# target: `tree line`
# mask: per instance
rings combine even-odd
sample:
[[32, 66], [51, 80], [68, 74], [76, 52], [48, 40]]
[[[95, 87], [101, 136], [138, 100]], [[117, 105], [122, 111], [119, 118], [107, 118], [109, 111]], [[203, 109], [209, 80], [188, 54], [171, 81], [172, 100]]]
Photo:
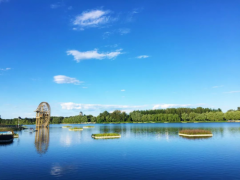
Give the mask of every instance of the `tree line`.
[[[125, 122], [179, 122], [208, 121], [217, 121], [236, 120], [240, 120], [240, 108], [237, 110], [230, 110], [224, 114], [220, 108], [214, 109], [198, 107], [199, 108], [170, 108], [166, 109], [146, 110], [141, 110], [134, 111], [128, 114], [119, 110], [116, 110], [112, 112], [105, 111], [96, 116], [89, 115], [64, 117], [50, 117], [50, 124], [71, 123], [79, 123], [92, 122], [96, 123]], [[9, 125], [18, 124], [18, 118], [13, 119], [0, 119], [0, 124]], [[20, 120], [20, 124], [35, 124], [36, 120], [35, 118], [25, 118]]]

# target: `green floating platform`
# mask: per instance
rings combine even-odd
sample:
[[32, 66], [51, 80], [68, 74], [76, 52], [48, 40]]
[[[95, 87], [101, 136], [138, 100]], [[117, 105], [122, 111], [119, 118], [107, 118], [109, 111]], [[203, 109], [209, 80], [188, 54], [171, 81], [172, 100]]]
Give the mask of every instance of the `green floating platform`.
[[82, 128], [94, 128], [94, 126], [85, 126]]
[[82, 128], [69, 128], [69, 131], [82, 131], [84, 129]]
[[102, 134], [92, 134], [92, 138], [99, 139], [105, 139], [120, 138], [121, 136], [122, 135], [115, 133], [104, 133]]

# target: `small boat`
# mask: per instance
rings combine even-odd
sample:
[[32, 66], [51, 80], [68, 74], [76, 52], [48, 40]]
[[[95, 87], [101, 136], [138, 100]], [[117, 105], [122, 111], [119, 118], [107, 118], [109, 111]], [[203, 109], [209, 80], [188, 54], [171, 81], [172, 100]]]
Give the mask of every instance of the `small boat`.
[[14, 132], [12, 131], [0, 131], [0, 143], [8, 143], [13, 142], [14, 136]]

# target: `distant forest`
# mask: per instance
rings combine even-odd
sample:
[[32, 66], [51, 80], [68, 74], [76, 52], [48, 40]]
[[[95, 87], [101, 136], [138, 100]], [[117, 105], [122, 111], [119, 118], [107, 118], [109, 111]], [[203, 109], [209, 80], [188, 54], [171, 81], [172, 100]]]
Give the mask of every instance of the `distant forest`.
[[[79, 116], [81, 115], [66, 117], [51, 117], [50, 124], [71, 123], [81, 123], [88, 122], [105, 123], [116, 122], [114, 123], [121, 122], [181, 122], [210, 121], [208, 122], [215, 121], [238, 120], [240, 120], [240, 108], [237, 110], [230, 110], [224, 114], [220, 108], [216, 109], [198, 107], [196, 108], [170, 108], [166, 109], [146, 110], [140, 110], [134, 111], [129, 114], [119, 111], [121, 110], [116, 110], [111, 113], [107, 111], [102, 112], [96, 117], [91, 115], [87, 115]], [[5, 125], [11, 125], [19, 123], [17, 118], [16, 118], [14, 119], [0, 119], [0, 124]], [[20, 124], [35, 124], [36, 118], [25, 118], [20, 120]]]

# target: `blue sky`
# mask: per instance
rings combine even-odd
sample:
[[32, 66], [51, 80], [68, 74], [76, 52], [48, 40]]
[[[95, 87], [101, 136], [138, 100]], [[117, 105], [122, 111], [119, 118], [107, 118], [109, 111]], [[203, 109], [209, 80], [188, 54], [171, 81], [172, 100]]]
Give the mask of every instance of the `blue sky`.
[[240, 1], [236, 0], [161, 0], [151, 1], [143, 0], [133, 1], [91, 0], [87, 1], [67, 0], [60, 1], [48, 0], [0, 0], [0, 113], [2, 118], [27, 117], [34, 117], [34, 111], [40, 102], [47, 101], [51, 105], [52, 115], [59, 116], [77, 115], [80, 110], [85, 114], [97, 115], [104, 110], [112, 111], [118, 109], [128, 112], [137, 109], [150, 109], [174, 107], [199, 107], [220, 108], [224, 111], [237, 108], [240, 104], [240, 76], [239, 72], [240, 62]]

